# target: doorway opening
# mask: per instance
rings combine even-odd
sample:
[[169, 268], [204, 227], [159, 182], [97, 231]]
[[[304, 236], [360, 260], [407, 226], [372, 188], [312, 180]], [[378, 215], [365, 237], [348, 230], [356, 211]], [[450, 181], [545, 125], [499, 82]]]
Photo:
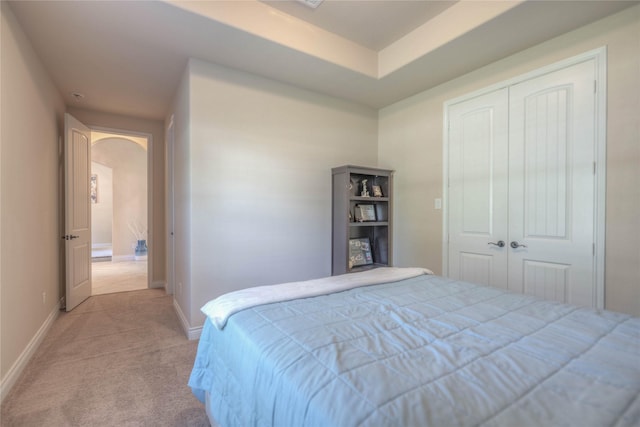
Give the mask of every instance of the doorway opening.
[[91, 198], [92, 295], [96, 295], [145, 289], [149, 288], [149, 228], [148, 215], [149, 197], [148, 184], [149, 138], [143, 135], [106, 131], [91, 130]]

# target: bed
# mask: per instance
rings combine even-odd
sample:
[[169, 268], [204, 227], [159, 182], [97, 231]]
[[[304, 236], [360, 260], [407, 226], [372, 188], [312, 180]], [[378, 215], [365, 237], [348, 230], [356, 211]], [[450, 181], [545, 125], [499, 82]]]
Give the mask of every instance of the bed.
[[204, 403], [213, 425], [232, 426], [513, 426], [640, 426], [640, 319], [619, 313], [588, 309], [440, 277], [421, 269], [382, 268], [366, 272], [277, 286], [252, 288], [220, 297], [202, 308], [207, 316], [189, 383], [195, 395]]

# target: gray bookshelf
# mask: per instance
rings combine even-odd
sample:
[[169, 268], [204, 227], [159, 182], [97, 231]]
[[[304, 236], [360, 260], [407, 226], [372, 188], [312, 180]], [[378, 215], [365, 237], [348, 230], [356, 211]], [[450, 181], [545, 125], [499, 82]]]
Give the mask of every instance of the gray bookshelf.
[[332, 275], [361, 271], [379, 266], [392, 266], [392, 224], [393, 170], [347, 165], [332, 169]]

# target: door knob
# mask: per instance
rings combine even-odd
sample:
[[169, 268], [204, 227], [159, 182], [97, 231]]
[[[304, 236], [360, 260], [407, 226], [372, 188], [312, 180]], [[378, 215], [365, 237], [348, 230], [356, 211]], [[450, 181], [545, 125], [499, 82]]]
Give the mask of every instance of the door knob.
[[521, 247], [526, 248], [527, 246], [523, 244], [520, 244], [516, 241], [512, 241], [510, 244], [511, 248], [515, 249]]
[[496, 242], [488, 242], [488, 245], [493, 245], [497, 246], [501, 248], [505, 246], [505, 242], [503, 240], [499, 240], [496, 244]]

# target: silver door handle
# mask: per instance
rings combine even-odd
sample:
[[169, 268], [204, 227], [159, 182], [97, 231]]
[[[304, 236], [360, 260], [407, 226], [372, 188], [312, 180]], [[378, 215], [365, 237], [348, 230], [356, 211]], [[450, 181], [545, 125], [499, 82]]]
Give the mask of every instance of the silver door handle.
[[495, 242], [488, 242], [488, 245], [493, 245], [497, 246], [501, 248], [505, 246], [505, 242], [501, 240], [500, 239], [497, 243]]
[[521, 247], [526, 248], [527, 246], [523, 244], [520, 244], [516, 241], [512, 241], [510, 244], [511, 248], [515, 249]]

